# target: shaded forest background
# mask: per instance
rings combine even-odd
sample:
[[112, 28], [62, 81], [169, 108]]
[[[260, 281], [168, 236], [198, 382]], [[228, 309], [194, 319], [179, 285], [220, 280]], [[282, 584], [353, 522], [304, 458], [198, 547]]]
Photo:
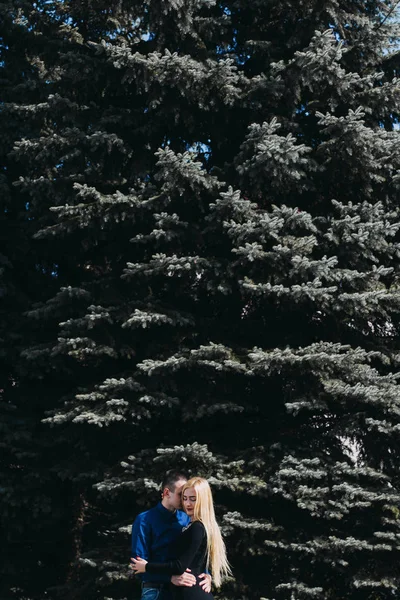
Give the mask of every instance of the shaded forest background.
[[219, 599], [279, 599], [390, 600], [399, 595], [400, 507], [400, 405], [398, 388], [400, 283], [399, 209], [400, 151], [398, 127], [400, 102], [398, 2], [368, 0], [162, 0], [105, 2], [101, 0], [11, 1], [0, 3], [1, 102], [0, 109], [1, 370], [0, 395], [0, 596], [2, 600], [119, 600], [138, 597], [139, 591], [128, 571], [130, 525], [137, 513], [155, 503], [163, 471], [180, 467], [210, 479], [235, 576], [218, 594]]

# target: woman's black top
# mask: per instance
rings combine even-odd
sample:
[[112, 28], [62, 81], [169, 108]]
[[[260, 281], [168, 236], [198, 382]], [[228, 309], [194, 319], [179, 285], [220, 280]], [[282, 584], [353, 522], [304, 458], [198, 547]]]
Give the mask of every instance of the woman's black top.
[[177, 586], [172, 586], [178, 598], [186, 600], [212, 600], [212, 594], [204, 592], [200, 586], [198, 576], [205, 572], [207, 559], [207, 535], [203, 524], [199, 521], [194, 521], [185, 529], [179, 537], [177, 543], [177, 559], [164, 563], [147, 562], [146, 567], [146, 572], [156, 574], [181, 575], [187, 568], [191, 569], [192, 574], [196, 576], [197, 584], [191, 587]]

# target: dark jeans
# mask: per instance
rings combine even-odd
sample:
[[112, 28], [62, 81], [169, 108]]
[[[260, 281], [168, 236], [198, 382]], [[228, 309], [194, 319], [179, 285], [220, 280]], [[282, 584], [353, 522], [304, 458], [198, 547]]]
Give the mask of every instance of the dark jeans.
[[161, 589], [157, 588], [143, 587], [142, 590], [141, 600], [173, 600], [173, 596], [171, 592], [166, 585], [165, 588]]

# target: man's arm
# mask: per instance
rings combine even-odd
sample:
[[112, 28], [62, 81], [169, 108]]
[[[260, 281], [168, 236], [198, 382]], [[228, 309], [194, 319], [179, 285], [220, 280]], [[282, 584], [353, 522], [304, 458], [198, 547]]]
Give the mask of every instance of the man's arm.
[[[152, 535], [150, 526], [140, 514], [134, 522], [132, 529], [132, 545], [131, 556], [135, 559], [138, 555], [145, 560], [149, 560]], [[190, 569], [188, 569], [181, 575], [175, 575], [171, 576], [171, 583], [177, 586], [191, 587], [197, 583], [195, 576], [190, 573]], [[137, 575], [141, 578], [141, 574]]]
[[145, 560], [149, 560], [150, 556], [151, 534], [151, 529], [148, 523], [145, 518], [140, 514], [135, 520], [132, 529], [132, 545], [131, 556], [135, 558], [139, 556]]

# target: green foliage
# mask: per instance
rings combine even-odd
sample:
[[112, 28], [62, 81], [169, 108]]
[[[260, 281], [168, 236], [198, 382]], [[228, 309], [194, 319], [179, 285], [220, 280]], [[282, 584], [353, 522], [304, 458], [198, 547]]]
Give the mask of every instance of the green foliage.
[[130, 525], [137, 513], [157, 501], [161, 474], [171, 466], [210, 478], [235, 577], [218, 592], [218, 599], [393, 599], [400, 586], [396, 557], [400, 549], [399, 407], [398, 390], [400, 287], [399, 196], [400, 156], [397, 125], [400, 107], [395, 3], [387, 1], [220, 2], [207, 0], [105, 3], [101, 1], [9, 2], [1, 4], [3, 103], [1, 107], [1, 233], [5, 249], [0, 257], [3, 303], [0, 325], [2, 349], [0, 498], [1, 528], [12, 551], [2, 554], [2, 599], [121, 600], [139, 594], [128, 569]]

